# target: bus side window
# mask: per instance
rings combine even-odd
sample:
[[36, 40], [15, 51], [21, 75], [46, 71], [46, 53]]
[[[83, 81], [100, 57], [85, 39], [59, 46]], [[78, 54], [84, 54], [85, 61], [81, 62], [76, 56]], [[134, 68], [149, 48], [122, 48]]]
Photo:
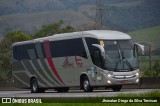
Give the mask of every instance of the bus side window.
[[98, 39], [92, 38], [86, 38], [85, 37], [86, 41], [89, 51], [90, 55], [93, 63], [95, 64], [95, 62], [93, 58], [94, 56], [94, 51], [97, 50], [99, 50], [93, 46], [91, 45], [94, 44], [99, 44], [99, 43]]
[[78, 38], [74, 39], [63, 40], [57, 41], [51, 41], [50, 44], [50, 48], [52, 57], [57, 58], [55, 57], [59, 57], [74, 56], [80, 56], [87, 59], [87, 56], [83, 42], [81, 38]]

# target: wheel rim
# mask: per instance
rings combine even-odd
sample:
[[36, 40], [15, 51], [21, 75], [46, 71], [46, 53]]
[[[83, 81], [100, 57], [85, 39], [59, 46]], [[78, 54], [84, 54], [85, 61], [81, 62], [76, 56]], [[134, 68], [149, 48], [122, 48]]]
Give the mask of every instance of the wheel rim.
[[37, 82], [35, 81], [33, 81], [33, 91], [36, 91], [37, 89]]
[[89, 81], [85, 80], [87, 81], [84, 81], [84, 88], [87, 92], [89, 85]]

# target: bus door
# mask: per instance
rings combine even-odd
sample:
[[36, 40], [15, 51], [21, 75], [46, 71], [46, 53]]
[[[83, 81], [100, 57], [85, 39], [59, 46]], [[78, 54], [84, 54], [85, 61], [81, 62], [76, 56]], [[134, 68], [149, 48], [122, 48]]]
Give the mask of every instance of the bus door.
[[95, 67], [91, 67], [91, 71], [92, 79], [95, 81], [96, 85], [100, 83], [99, 81], [103, 80], [102, 79], [102, 77], [100, 71], [103, 65], [101, 54], [99, 49], [94, 49], [92, 59], [94, 66]]

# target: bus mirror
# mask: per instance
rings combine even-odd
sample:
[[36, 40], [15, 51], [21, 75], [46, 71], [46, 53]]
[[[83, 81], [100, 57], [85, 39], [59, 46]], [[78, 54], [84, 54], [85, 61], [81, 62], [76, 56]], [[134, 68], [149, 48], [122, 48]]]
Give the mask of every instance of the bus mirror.
[[135, 43], [134, 45], [138, 47], [141, 51], [141, 54], [144, 55], [144, 45], [138, 44], [140, 43]]
[[104, 46], [102, 46], [98, 44], [92, 44], [92, 46], [96, 47], [100, 50], [101, 54], [102, 57], [105, 58], [105, 51], [103, 47]]

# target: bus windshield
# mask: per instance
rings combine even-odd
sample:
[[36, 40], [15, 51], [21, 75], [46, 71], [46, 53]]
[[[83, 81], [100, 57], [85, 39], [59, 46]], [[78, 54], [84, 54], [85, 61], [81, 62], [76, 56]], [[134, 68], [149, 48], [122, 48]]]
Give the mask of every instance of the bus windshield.
[[105, 62], [105, 66], [107, 70], [116, 71], [132, 71], [138, 68], [138, 64], [137, 53], [135, 49], [134, 50], [134, 45], [132, 40], [108, 40], [104, 41], [104, 46], [106, 55]]

